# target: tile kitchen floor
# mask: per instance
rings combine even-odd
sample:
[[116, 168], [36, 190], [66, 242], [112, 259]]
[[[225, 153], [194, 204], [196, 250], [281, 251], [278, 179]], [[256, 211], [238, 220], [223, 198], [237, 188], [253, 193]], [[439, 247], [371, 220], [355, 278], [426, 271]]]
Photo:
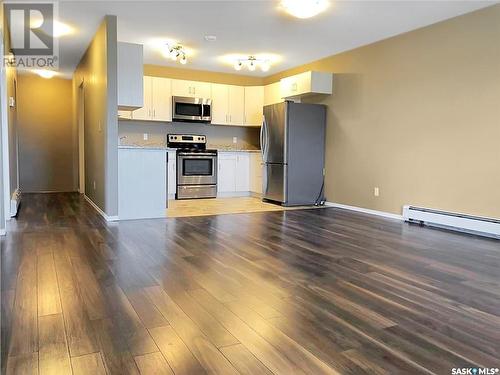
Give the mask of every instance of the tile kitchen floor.
[[252, 197], [234, 197], [230, 198], [199, 199], [179, 200], [169, 200], [167, 212], [168, 217], [183, 217], [202, 216], [228, 214], [241, 213], [280, 211], [297, 209], [305, 207], [283, 207], [275, 204], [263, 202], [260, 198]]

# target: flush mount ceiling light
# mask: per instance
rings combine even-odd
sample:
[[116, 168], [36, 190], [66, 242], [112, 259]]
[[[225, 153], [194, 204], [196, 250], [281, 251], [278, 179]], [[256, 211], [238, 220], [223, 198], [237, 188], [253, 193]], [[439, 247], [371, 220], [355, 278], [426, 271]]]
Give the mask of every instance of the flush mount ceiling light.
[[[72, 27], [65, 23], [58, 20], [53, 20], [53, 37], [58, 38], [67, 35], [75, 33], [75, 31]], [[30, 18], [30, 28], [34, 29], [42, 27], [43, 23], [43, 17], [40, 12], [36, 13], [36, 11]]]
[[176, 45], [171, 46], [167, 44], [166, 47], [165, 54], [164, 52], [165, 57], [172, 59], [174, 61], [178, 61], [183, 65], [187, 63], [186, 51], [183, 46], [178, 44]]
[[258, 65], [262, 71], [266, 72], [270, 69], [270, 65], [271, 63], [269, 59], [258, 58], [254, 56], [250, 56], [247, 58], [237, 59], [234, 64], [234, 69], [238, 71], [242, 69], [245, 65], [250, 71], [255, 71]]
[[34, 69], [36, 70], [32, 70], [32, 72], [38, 74], [40, 77], [48, 79], [52, 78], [58, 74], [55, 71], [43, 69]]
[[286, 12], [295, 17], [303, 19], [309, 18], [313, 17], [322, 12], [328, 8], [329, 2], [328, 0], [281, 0], [281, 6]]
[[207, 42], [215, 42], [217, 39], [218, 38], [214, 35], [205, 35], [204, 38]]

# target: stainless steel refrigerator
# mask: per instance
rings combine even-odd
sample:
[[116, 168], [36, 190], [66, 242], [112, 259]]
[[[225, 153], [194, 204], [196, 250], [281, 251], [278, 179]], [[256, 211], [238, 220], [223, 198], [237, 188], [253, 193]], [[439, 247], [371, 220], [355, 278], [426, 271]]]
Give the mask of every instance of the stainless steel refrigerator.
[[260, 140], [264, 164], [263, 179], [263, 196], [264, 200], [274, 201], [285, 206], [312, 205], [320, 201], [323, 197], [325, 139], [326, 117], [326, 107], [322, 105], [288, 102], [264, 106], [264, 121], [261, 129]]

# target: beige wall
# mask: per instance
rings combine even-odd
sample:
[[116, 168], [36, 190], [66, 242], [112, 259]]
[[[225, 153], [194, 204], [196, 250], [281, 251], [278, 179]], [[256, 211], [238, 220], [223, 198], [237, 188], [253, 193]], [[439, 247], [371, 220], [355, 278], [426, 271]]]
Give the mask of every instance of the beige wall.
[[150, 65], [146, 64], [144, 67], [144, 74], [148, 76], [164, 77], [176, 79], [210, 82], [214, 83], [238, 85], [244, 86], [261, 85], [263, 84], [264, 78], [251, 76], [240, 75], [225, 73], [206, 71], [189, 69], [177, 68], [155, 65]]
[[22, 192], [59, 191], [75, 191], [74, 178], [73, 159], [77, 151], [73, 145], [72, 102], [72, 80], [57, 78], [45, 79], [33, 74], [19, 74], [18, 79], [18, 124], [19, 146], [19, 165], [20, 187]]
[[118, 212], [118, 164], [117, 160], [118, 156], [117, 83], [117, 51], [116, 16], [106, 16], [81, 60], [73, 76], [73, 90], [74, 126], [78, 127], [78, 99], [79, 87], [83, 82], [84, 92], [84, 106], [85, 194], [109, 216], [116, 216]]
[[[500, 218], [500, 5], [491, 7], [328, 58], [267, 78], [266, 83], [274, 82], [284, 76], [308, 70], [329, 71], [334, 73], [334, 94], [323, 98], [315, 97], [307, 100], [328, 105], [326, 152], [326, 197], [330, 201], [400, 214], [402, 205], [408, 204]], [[380, 187], [380, 197], [374, 197], [373, 187]]]

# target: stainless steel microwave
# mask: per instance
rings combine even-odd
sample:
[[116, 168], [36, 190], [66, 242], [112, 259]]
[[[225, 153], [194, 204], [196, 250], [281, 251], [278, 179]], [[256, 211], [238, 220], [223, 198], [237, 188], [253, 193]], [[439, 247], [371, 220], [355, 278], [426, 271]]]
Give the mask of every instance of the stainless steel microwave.
[[212, 100], [210, 99], [196, 98], [188, 97], [172, 96], [172, 117], [173, 121], [183, 121], [198, 122], [211, 123], [211, 108]]

